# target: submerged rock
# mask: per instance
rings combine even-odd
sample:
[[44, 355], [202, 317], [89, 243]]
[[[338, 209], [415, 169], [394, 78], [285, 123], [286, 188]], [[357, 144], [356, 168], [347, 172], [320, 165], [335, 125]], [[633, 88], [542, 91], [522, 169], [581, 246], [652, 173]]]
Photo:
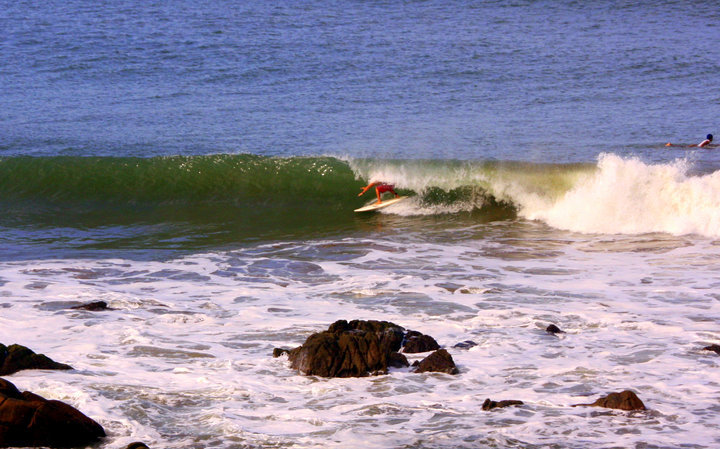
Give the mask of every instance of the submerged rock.
[[281, 356], [284, 354], [290, 354], [290, 350], [289, 349], [281, 348], [274, 348], [273, 351], [273, 357], [276, 358], [280, 357]]
[[467, 350], [478, 345], [476, 342], [469, 340], [465, 340], [467, 341], [460, 342], [454, 345], [453, 348], [463, 349]]
[[0, 447], [49, 447], [53, 448], [85, 446], [93, 443], [105, 436], [105, 432], [99, 424], [68, 404], [55, 400], [49, 400], [27, 391], [22, 393], [10, 382], [4, 379], [0, 379]]
[[73, 370], [71, 366], [54, 361], [42, 354], [37, 354], [28, 348], [21, 345], [14, 344], [9, 346], [0, 344], [0, 375], [5, 375], [12, 374], [18, 371], [28, 369]]
[[416, 373], [431, 372], [443, 372], [449, 374], [457, 374], [459, 372], [450, 354], [444, 349], [439, 349], [434, 352], [418, 363], [415, 371]]
[[639, 399], [635, 393], [629, 390], [626, 390], [619, 393], [610, 393], [608, 396], [599, 398], [593, 404], [579, 404], [573, 405], [573, 407], [584, 406], [593, 406], [630, 411], [641, 410], [646, 410], [644, 403]]
[[492, 401], [491, 399], [487, 398], [482, 405], [482, 410], [487, 411], [497, 408], [501, 408], [518, 405], [523, 405], [524, 403], [518, 400], [512, 400]]
[[89, 303], [76, 306], [70, 308], [72, 309], [92, 311], [99, 311], [112, 310], [105, 301], [97, 301]]
[[703, 350], [713, 351], [719, 355], [720, 355], [720, 345], [716, 344], [712, 344], [712, 345], [704, 347]]
[[125, 449], [149, 449], [147, 445], [145, 443], [139, 442], [132, 442], [134, 443], [130, 443]]
[[553, 324], [551, 324], [546, 328], [546, 332], [553, 334], [561, 333], [565, 333], [566, 332], [560, 329], [560, 328]]

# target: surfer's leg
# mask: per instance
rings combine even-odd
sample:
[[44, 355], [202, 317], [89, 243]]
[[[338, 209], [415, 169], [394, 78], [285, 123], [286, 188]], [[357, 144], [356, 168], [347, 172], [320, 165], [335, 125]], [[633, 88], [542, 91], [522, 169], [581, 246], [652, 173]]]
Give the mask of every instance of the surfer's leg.
[[378, 187], [375, 188], [377, 197], [378, 200], [376, 204], [380, 204], [381, 202], [381, 195], [380, 191]]

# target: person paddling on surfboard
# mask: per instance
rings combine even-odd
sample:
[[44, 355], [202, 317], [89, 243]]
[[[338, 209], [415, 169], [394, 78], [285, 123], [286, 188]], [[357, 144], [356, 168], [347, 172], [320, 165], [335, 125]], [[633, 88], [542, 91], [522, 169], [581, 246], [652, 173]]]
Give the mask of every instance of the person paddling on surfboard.
[[712, 142], [713, 138], [713, 136], [712, 134], [708, 134], [705, 140], [699, 144], [698, 143], [698, 147], [704, 147], [708, 145]]
[[381, 182], [371, 182], [366, 186], [362, 190], [357, 196], [361, 196], [374, 186], [378, 200], [376, 204], [380, 204], [382, 202], [381, 198], [381, 194], [387, 192], [391, 192], [397, 199], [399, 196], [394, 189], [394, 185]]
[[[687, 147], [705, 147], [710, 145], [713, 140], [713, 135], [711, 134], [707, 134], [706, 139], [697, 145], [690, 145]], [[675, 145], [671, 143], [668, 143], [664, 146], [668, 147], [675, 146], [682, 146], [680, 145]]]

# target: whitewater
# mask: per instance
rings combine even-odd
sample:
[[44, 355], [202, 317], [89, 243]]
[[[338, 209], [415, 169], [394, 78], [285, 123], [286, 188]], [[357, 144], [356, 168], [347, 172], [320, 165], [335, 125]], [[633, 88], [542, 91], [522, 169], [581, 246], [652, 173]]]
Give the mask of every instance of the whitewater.
[[[614, 154], [601, 154], [595, 167], [586, 165], [539, 165], [512, 163], [484, 164], [460, 163], [441, 165], [408, 162], [393, 164], [371, 162], [351, 163], [356, 173], [371, 180], [383, 180], [420, 193], [413, 204], [406, 202], [393, 208], [394, 213], [405, 215], [437, 214], [466, 212], [481, 208], [488, 201], [507, 203], [513, 207], [521, 218], [541, 221], [553, 227], [578, 232], [600, 234], [638, 234], [658, 232], [677, 235], [694, 234], [710, 237], [720, 237], [720, 171], [703, 174], [689, 172], [693, 165], [685, 158], [662, 164], [645, 163], [636, 157], [625, 157]], [[473, 192], [446, 204], [431, 204], [429, 189], [440, 189], [446, 192], [470, 187]]]
[[[701, 348], [718, 340], [717, 262], [713, 242], [662, 235], [599, 238], [562, 234], [532, 222], [453, 231], [435, 230], [409, 237], [398, 229], [377, 237], [264, 244], [241, 250], [207, 253], [159, 262], [116, 260], [41, 260], [2, 263], [2, 339], [32, 343], [33, 348], [75, 367], [77, 371], [53, 373], [26, 371], [10, 376], [13, 382], [39, 394], [69, 402], [100, 422], [111, 436], [100, 447], [118, 447], [138, 439], [156, 447], [479, 447], [631, 447], [635, 446], [678, 447], [692, 434], [693, 447], [714, 447], [717, 443], [717, 397], [713, 371], [718, 369], [717, 357]], [[385, 319], [432, 335], [452, 353], [461, 373], [456, 376], [393, 371], [389, 375], [357, 379], [326, 379], [302, 376], [290, 369], [286, 360], [270, 357], [274, 347], [293, 347], [337, 319]], [[569, 407], [621, 389], [634, 389], [650, 410], [643, 414]], [[491, 412], [479, 411], [485, 398], [524, 400], [523, 407]], [[70, 306], [103, 299], [115, 310], [99, 313], [69, 310]], [[543, 331], [549, 323], [567, 331], [558, 338]], [[467, 351], [452, 347], [465, 339], [479, 344]]]

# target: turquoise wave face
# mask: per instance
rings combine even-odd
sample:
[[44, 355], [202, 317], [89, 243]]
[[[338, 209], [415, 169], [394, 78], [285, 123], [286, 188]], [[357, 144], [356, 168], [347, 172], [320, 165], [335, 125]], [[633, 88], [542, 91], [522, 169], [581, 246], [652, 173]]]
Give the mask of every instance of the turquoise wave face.
[[[13, 157], [0, 159], [0, 226], [6, 235], [25, 241], [70, 240], [84, 247], [185, 247], [228, 245], [261, 239], [293, 239], [364, 231], [369, 224], [421, 229], [437, 222], [437, 217], [452, 217], [448, 222], [468, 224], [516, 218], [517, 206], [513, 190], [550, 197], [568, 189], [577, 175], [588, 170], [586, 166], [434, 160], [414, 160], [342, 159], [331, 157], [276, 157], [219, 154], [215, 155], [142, 158], [86, 157]], [[361, 189], [369, 180], [383, 180], [395, 184], [398, 193], [410, 196], [399, 209], [382, 214], [356, 215], [353, 210], [376, 199], [373, 191], [357, 197]]]
[[350, 211], [375, 198], [372, 192], [358, 199], [358, 191], [369, 181], [382, 181], [394, 184], [399, 192], [413, 197], [417, 215], [441, 214], [450, 211], [434, 206], [456, 206], [454, 212], [469, 212], [498, 202], [513, 206], [520, 194], [534, 194], [549, 197], [563, 193], [572, 186], [578, 175], [588, 171], [589, 166], [476, 161], [351, 159], [347, 161], [332, 157], [273, 157], [219, 154], [203, 156], [181, 156], [142, 158], [84, 157], [13, 157], [0, 159], [0, 201], [33, 210], [61, 208], [66, 215], [75, 210], [97, 209], [106, 211], [111, 209], [140, 211], [165, 207], [220, 208], [230, 207], [247, 211], [258, 209], [268, 210], [294, 208]]
[[221, 201], [266, 201], [271, 198], [275, 201], [288, 202], [303, 198], [342, 203], [355, 189], [356, 182], [352, 172], [344, 162], [333, 158], [273, 158], [249, 155], [211, 155], [207, 156], [181, 156], [146, 158], [74, 157], [21, 157], [0, 159], [0, 192], [5, 200], [19, 199], [66, 203], [94, 201], [120, 204], [179, 203], [209, 203]]

